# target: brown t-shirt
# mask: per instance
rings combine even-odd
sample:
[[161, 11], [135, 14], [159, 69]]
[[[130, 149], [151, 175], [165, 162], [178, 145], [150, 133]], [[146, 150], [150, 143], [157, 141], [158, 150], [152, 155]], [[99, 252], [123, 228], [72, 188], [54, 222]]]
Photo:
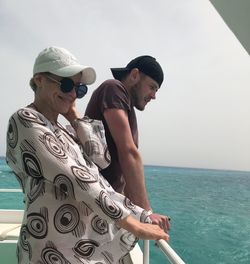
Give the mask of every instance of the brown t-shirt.
[[111, 164], [105, 169], [101, 171], [102, 175], [106, 178], [115, 190], [119, 192], [122, 192], [125, 186], [125, 183], [118, 157], [117, 149], [106, 122], [103, 114], [106, 109], [123, 109], [127, 113], [132, 135], [135, 144], [138, 146], [138, 135], [137, 122], [134, 108], [132, 105], [131, 99], [129, 93], [121, 82], [117, 80], [108, 80], [104, 82], [94, 91], [85, 111], [85, 115], [93, 119], [101, 120], [103, 122], [105, 130], [105, 134], [108, 146], [109, 151], [111, 156]]

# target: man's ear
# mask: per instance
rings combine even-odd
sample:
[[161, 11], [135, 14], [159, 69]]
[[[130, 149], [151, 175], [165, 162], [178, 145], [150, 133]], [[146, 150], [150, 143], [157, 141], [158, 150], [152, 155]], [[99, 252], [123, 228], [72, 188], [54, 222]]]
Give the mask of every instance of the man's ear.
[[130, 78], [131, 82], [135, 83], [134, 84], [138, 82], [140, 78], [140, 72], [138, 68], [135, 68], [131, 70], [130, 74]]

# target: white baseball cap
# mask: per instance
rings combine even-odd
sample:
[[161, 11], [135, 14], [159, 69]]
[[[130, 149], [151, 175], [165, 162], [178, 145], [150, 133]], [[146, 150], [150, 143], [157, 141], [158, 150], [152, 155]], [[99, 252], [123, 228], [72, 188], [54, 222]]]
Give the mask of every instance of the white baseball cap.
[[67, 50], [60, 47], [52, 46], [47, 48], [40, 52], [35, 61], [33, 69], [33, 76], [37, 73], [49, 72], [58, 76], [63, 77], [70, 77], [75, 75], [80, 72], [82, 72], [82, 77], [81, 81], [85, 84], [91, 84], [95, 82], [96, 78], [96, 72], [92, 67], [80, 65], [74, 55]]

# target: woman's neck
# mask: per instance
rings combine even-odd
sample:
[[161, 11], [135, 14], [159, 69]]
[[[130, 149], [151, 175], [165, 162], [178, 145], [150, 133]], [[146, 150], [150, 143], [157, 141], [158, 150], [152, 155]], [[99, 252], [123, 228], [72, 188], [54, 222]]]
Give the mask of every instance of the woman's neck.
[[35, 101], [30, 105], [32, 107], [37, 111], [43, 115], [53, 124], [57, 124], [57, 122], [58, 114], [56, 114], [49, 110], [48, 109], [45, 104], [40, 104], [39, 102]]

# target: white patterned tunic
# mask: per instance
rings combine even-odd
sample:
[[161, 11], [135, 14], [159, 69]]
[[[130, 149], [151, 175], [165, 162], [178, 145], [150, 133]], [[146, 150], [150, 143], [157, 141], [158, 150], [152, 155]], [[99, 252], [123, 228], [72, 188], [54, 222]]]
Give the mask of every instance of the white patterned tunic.
[[46, 263], [51, 264], [96, 263], [100, 264], [121, 263], [121, 258], [133, 248], [137, 240], [132, 234], [118, 227], [115, 222], [129, 215], [133, 216], [142, 222], [148, 221], [147, 212], [133, 204], [121, 194], [115, 192], [105, 179], [101, 176], [97, 165], [102, 166], [108, 159], [107, 151], [100, 142], [105, 140], [101, 125], [93, 126], [93, 138], [86, 139], [84, 129], [86, 125], [84, 121], [79, 121], [76, 130], [78, 140], [62, 127], [54, 125], [40, 113], [29, 107], [18, 110], [10, 119], [7, 134], [7, 148], [6, 159], [8, 164], [14, 172], [22, 187], [24, 193], [25, 211], [17, 248], [18, 263], [26, 264], [31, 263], [39, 264]]

